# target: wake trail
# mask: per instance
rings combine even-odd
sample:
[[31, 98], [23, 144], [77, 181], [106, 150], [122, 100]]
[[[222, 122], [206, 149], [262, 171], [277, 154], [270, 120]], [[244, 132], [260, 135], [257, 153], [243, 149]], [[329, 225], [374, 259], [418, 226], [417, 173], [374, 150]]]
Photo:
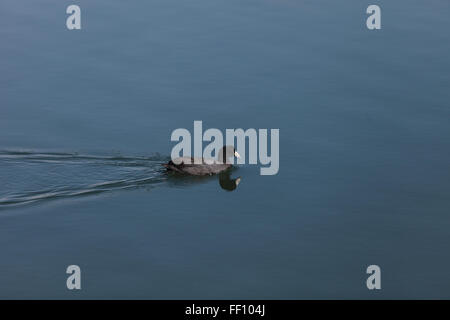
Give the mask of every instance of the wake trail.
[[16, 206], [38, 202], [64, 198], [71, 198], [142, 187], [150, 188], [164, 183], [167, 178], [161, 165], [169, 159], [159, 155], [147, 157], [138, 157], [118, 155], [112, 155], [102, 156], [71, 153], [20, 151], [0, 150], [0, 210]]

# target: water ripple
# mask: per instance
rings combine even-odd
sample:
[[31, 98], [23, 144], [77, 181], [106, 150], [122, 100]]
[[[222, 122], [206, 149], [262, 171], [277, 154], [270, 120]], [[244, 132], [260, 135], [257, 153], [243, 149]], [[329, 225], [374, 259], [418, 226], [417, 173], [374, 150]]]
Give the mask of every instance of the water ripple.
[[118, 155], [104, 156], [69, 153], [23, 151], [0, 150], [0, 210], [15, 206], [63, 198], [71, 198], [121, 190], [143, 187], [152, 187], [164, 183], [167, 179], [161, 164], [168, 160], [168, 157], [157, 155], [149, 157], [135, 157]]

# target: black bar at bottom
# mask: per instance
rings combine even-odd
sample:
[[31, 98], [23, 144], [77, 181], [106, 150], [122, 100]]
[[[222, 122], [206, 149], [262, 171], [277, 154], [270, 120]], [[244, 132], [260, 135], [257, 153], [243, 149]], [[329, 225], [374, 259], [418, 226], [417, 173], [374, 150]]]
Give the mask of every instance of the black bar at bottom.
[[385, 317], [387, 308], [390, 312], [393, 307], [403, 314], [410, 313], [417, 315], [417, 312], [434, 313], [440, 308], [447, 310], [450, 305], [450, 301], [446, 300], [437, 301], [427, 300], [361, 300], [19, 300], [0, 300], [0, 310], [11, 309], [16, 316], [22, 312], [52, 314], [58, 315], [85, 316], [94, 311], [104, 315], [110, 314], [121, 318], [128, 319], [133, 315], [140, 314], [142, 319], [153, 319], [154, 317], [176, 319], [272, 319], [311, 318], [311, 316], [334, 316], [338, 314], [362, 316], [364, 319], [367, 315]]

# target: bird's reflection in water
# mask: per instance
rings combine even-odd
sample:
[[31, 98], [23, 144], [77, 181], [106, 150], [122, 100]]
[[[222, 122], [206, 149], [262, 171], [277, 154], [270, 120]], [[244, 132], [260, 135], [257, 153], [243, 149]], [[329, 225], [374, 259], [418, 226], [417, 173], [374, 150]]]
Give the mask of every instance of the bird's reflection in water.
[[199, 183], [205, 183], [210, 181], [214, 179], [219, 179], [219, 184], [221, 188], [227, 191], [234, 191], [242, 180], [242, 178], [238, 177], [234, 179], [231, 177], [232, 169], [222, 172], [218, 175], [206, 176], [197, 176], [185, 175], [177, 173], [172, 172], [168, 173], [169, 177], [168, 181], [170, 185], [175, 187], [182, 186], [186, 186]]
[[219, 183], [222, 189], [229, 191], [232, 191], [236, 189], [239, 184], [241, 180], [241, 177], [234, 179], [231, 178], [231, 170], [226, 170], [226, 171], [219, 174]]

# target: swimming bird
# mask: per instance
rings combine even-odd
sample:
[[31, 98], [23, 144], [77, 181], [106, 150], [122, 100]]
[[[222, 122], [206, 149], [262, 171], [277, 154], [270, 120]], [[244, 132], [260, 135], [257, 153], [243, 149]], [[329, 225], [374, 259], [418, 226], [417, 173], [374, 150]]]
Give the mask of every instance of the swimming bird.
[[203, 175], [211, 175], [219, 173], [229, 168], [233, 165], [227, 161], [229, 158], [234, 157], [240, 158], [240, 156], [237, 152], [233, 146], [224, 146], [219, 152], [217, 160], [206, 158], [182, 157], [174, 159], [163, 165], [169, 171], [173, 171], [190, 175], [194, 175], [198, 176]]

